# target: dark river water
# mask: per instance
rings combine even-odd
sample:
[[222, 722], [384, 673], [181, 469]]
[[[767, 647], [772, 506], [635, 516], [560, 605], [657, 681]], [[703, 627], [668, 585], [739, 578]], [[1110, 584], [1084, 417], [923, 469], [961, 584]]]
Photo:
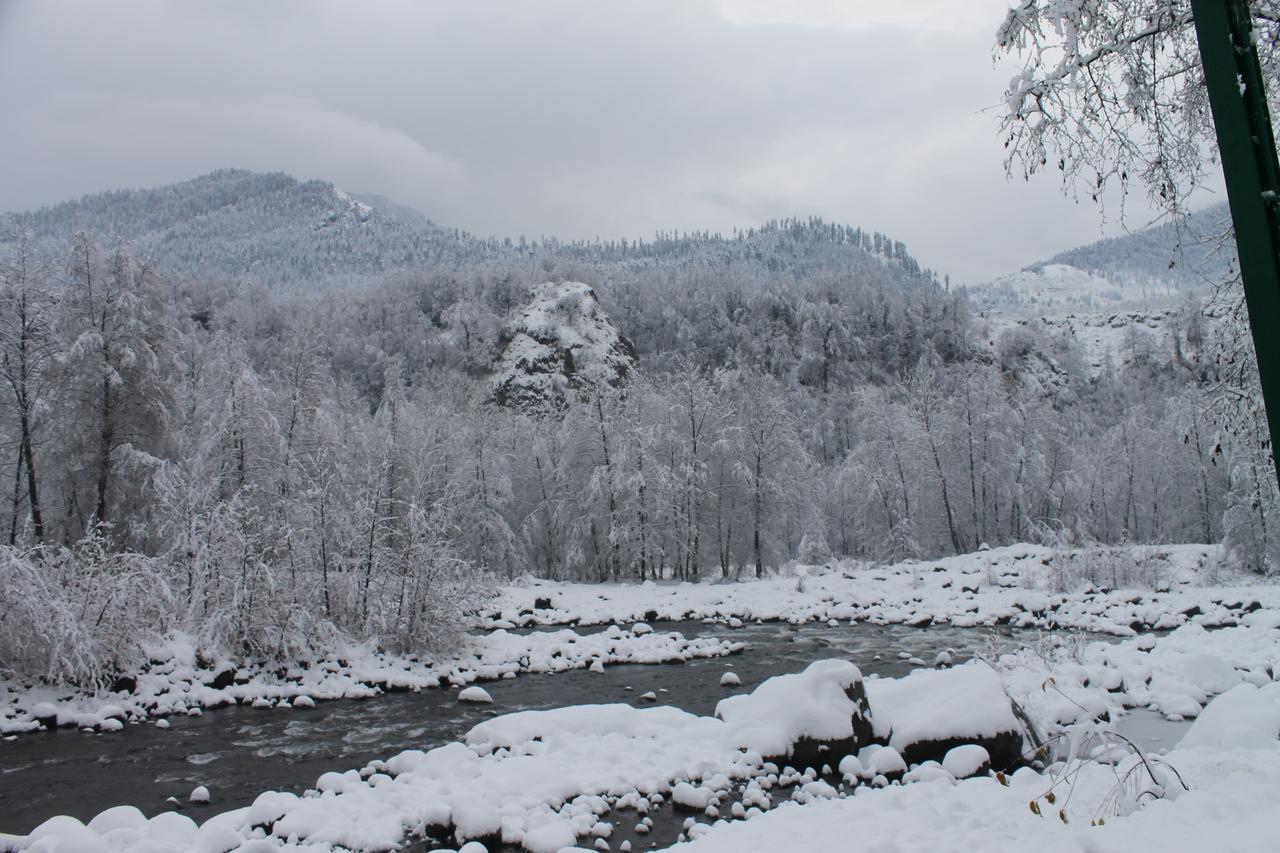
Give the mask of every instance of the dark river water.
[[[149, 724], [128, 725], [123, 732], [95, 734], [69, 730], [27, 735], [0, 744], [0, 831], [22, 834], [54, 814], [70, 814], [85, 821], [111, 805], [134, 804], [149, 815], [172, 807], [165, 799], [176, 796], [194, 820], [251, 803], [258, 793], [272, 789], [302, 792], [324, 771], [352, 769], [409, 748], [429, 749], [462, 738], [472, 726], [493, 714], [587, 703], [626, 702], [641, 705], [640, 694], [658, 690], [658, 704], [670, 704], [698, 714], [711, 714], [717, 701], [733, 693], [749, 691], [769, 676], [798, 671], [814, 660], [831, 657], [853, 660], [865, 673], [900, 677], [916, 667], [905, 659], [912, 656], [931, 664], [939, 650], [953, 649], [957, 663], [994, 642], [1004, 650], [1035, 639], [1036, 632], [935, 627], [761, 624], [733, 630], [721, 625], [683, 622], [655, 625], [656, 630], [679, 630], [687, 636], [719, 635], [747, 643], [744, 654], [672, 665], [616, 665], [599, 674], [582, 671], [527, 676], [483, 684], [495, 701], [490, 707], [457, 703], [455, 690], [441, 689], [321, 703], [314, 708], [285, 710], [232, 707], [205, 712], [201, 717], [175, 717], [166, 731]], [[213, 799], [207, 807], [186, 805], [187, 796], [196, 785], [208, 785]], [[741, 687], [719, 687], [720, 676], [727, 668], [740, 674]]]

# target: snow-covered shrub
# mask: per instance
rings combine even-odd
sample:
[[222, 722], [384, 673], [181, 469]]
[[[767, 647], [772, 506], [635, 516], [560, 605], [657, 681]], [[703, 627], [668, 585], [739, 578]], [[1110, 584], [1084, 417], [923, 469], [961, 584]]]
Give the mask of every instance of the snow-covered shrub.
[[1050, 559], [1048, 587], [1054, 592], [1073, 592], [1086, 585], [1090, 585], [1112, 589], [1135, 588], [1153, 589], [1161, 584], [1169, 565], [1159, 551], [1147, 547], [1127, 546], [1110, 546], [1093, 542], [1082, 547], [1058, 552]]
[[172, 597], [157, 560], [143, 555], [111, 552], [101, 530], [96, 530], [73, 548], [53, 547], [25, 549], [0, 546], [0, 668], [15, 674], [89, 686], [99, 685], [138, 662], [143, 643], [163, 632], [170, 621]]

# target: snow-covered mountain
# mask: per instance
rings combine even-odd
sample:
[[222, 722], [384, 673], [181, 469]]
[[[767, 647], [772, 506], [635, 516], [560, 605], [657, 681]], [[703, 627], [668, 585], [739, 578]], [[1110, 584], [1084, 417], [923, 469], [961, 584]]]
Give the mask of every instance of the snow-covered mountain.
[[[437, 225], [417, 211], [375, 195], [344, 192], [325, 180], [300, 181], [286, 174], [224, 169], [190, 180], [151, 189], [103, 192], [38, 210], [0, 215], [58, 253], [64, 253], [71, 237], [81, 229], [103, 244], [120, 238], [132, 244], [135, 254], [154, 262], [163, 272], [188, 277], [226, 278], [270, 285], [315, 285], [332, 281], [360, 280], [391, 271], [428, 268], [457, 270], [470, 265], [514, 262], [528, 265], [548, 256], [631, 272], [667, 268], [734, 271], [744, 275], [788, 273], [798, 277], [815, 273], [857, 275], [860, 280], [931, 284], [935, 276], [916, 262], [904, 244], [885, 235], [815, 219], [774, 221], [727, 235], [703, 232], [659, 234], [652, 240], [578, 241], [483, 238]], [[0, 228], [0, 243], [11, 232]]]
[[1186, 332], [1186, 316], [1209, 297], [1213, 283], [1225, 280], [1235, 262], [1234, 248], [1219, 249], [1217, 239], [1229, 223], [1226, 205], [1216, 205], [1194, 214], [1182, 223], [1168, 224], [1072, 249], [1008, 275], [966, 288], [967, 294], [987, 328], [987, 344], [1007, 356], [1011, 341], [1021, 336], [1054, 338], [1074, 343], [1089, 369], [1095, 373], [1109, 366], [1117, 367], [1154, 354], [1174, 357], [1181, 343], [1173, 338]]
[[399, 207], [386, 211], [325, 181], [301, 181], [282, 173], [261, 174], [242, 170], [221, 170], [187, 181], [146, 190], [119, 190], [92, 195], [34, 211], [10, 214], [15, 224], [59, 252], [77, 231], [86, 231], [101, 242], [122, 238], [132, 244], [136, 253], [151, 260], [166, 271], [189, 276], [249, 280], [269, 284], [315, 283], [322, 280], [362, 277], [411, 265], [445, 262], [457, 255], [461, 242], [455, 234], [416, 222]]

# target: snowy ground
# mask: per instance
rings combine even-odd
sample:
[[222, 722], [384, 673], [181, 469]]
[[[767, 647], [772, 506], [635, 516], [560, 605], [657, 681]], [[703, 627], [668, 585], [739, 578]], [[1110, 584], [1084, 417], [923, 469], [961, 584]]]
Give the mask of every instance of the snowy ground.
[[[854, 661], [819, 661], [801, 673], [744, 686], [707, 718], [669, 707], [600, 705], [507, 714], [479, 724], [460, 742], [426, 752], [411, 750], [357, 770], [324, 774], [305, 796], [268, 791], [251, 806], [217, 815], [201, 825], [172, 812], [147, 820], [133, 808], [110, 810], [86, 825], [57, 817], [11, 846], [34, 851], [357, 849], [388, 850], [416, 836], [517, 846], [536, 853], [574, 846], [607, 850], [622, 824], [642, 834], [648, 812], [667, 799], [684, 811], [691, 851], [838, 849], [854, 836], [874, 850], [1099, 850], [1268, 850], [1280, 804], [1280, 588], [1225, 576], [1216, 549], [1197, 546], [1071, 555], [1022, 545], [949, 559], [882, 568], [846, 567], [742, 584], [611, 586], [532, 583], [510, 588], [489, 620], [494, 625], [632, 622], [639, 619], [710, 618], [731, 627], [744, 619], [841, 620], [961, 625], [1014, 624], [1108, 632], [1110, 641], [1057, 630], [1037, 646], [992, 654], [960, 667], [921, 668], [901, 679], [863, 679]], [[605, 658], [726, 653], [730, 646], [614, 627], [600, 634], [498, 632], [479, 660], [423, 668], [420, 672], [461, 684], [533, 667], [589, 666]], [[1178, 748], [1164, 755], [1142, 755], [1115, 732], [1114, 721], [1132, 707], [1196, 721]], [[1011, 737], [1040, 766], [997, 775], [984, 766]], [[226, 689], [287, 690], [286, 685], [253, 683]]]
[[[833, 620], [924, 625], [943, 623], [961, 627], [1008, 624], [1021, 627], [1071, 628], [1120, 636], [1193, 624], [1215, 627], [1239, 624], [1248, 613], [1261, 608], [1280, 609], [1280, 586], [1227, 575], [1218, 547], [1197, 545], [1057, 551], [1042, 546], [1018, 545], [936, 560], [911, 561], [880, 568], [844, 563], [821, 567], [802, 567], [788, 576], [732, 583], [613, 585], [561, 584], [536, 580], [504, 590], [502, 605], [490, 614], [491, 626], [509, 628], [517, 625], [598, 624], [674, 619], [782, 620], [796, 623]], [[540, 599], [551, 607], [537, 608]]]

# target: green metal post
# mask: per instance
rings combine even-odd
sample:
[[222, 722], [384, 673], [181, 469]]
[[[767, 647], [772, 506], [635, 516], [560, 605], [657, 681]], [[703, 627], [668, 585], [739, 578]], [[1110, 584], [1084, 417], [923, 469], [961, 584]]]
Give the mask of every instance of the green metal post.
[[1262, 74], [1252, 36], [1252, 24], [1246, 0], [1191, 0], [1200, 53], [1222, 162], [1252, 334], [1273, 451], [1280, 432], [1280, 232], [1277, 228], [1277, 201], [1280, 190], [1280, 171]]

